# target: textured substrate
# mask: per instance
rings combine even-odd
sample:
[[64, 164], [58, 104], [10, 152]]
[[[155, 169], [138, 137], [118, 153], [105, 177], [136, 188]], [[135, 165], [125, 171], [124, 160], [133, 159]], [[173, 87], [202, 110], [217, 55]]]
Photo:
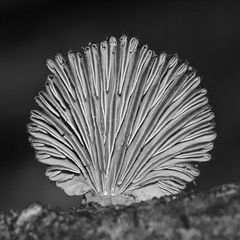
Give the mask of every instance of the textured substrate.
[[8, 215], [0, 214], [0, 239], [67, 239], [100, 239], [113, 240], [122, 239], [126, 240], [135, 239], [147, 239], [151, 240], [158, 239], [182, 239], [186, 240], [195, 239], [240, 239], [240, 183], [235, 184], [227, 184], [213, 189], [205, 193], [198, 193], [184, 194], [177, 197], [157, 199], [125, 207], [121, 206], [116, 206], [102, 207], [97, 204], [93, 204], [83, 205], [70, 211], [65, 211], [36, 203], [31, 204], [25, 209], [19, 213], [11, 211]]

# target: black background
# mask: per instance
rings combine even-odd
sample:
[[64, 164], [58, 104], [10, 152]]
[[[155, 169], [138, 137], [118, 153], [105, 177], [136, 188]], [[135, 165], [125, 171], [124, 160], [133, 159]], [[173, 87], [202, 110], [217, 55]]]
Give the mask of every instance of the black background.
[[42, 89], [48, 73], [45, 62], [48, 57], [52, 57], [59, 52], [66, 54], [69, 49], [79, 50], [90, 42], [99, 42], [112, 35], [119, 37], [123, 34], [130, 36], [137, 36], [141, 43], [146, 43], [157, 52], [178, 53], [181, 59], [189, 61], [202, 77], [202, 86], [208, 89], [209, 100], [216, 115], [216, 129], [218, 136], [211, 161], [200, 166], [201, 173], [196, 182], [199, 190], [204, 190], [216, 185], [240, 180], [239, 140], [240, 136], [240, 87], [240, 6], [237, 2], [183, 1], [160, 1], [156, 4], [146, 1], [135, 3], [116, 1], [110, 4], [87, 2], [76, 5], [70, 0], [64, 2], [56, 1], [25, 0], [23, 1], [5, 0], [0, 2], [0, 147], [0, 211], [6, 211], [11, 208], [20, 209], [30, 202], [36, 200], [65, 208], [77, 205], [79, 201], [79, 197], [69, 197], [44, 176], [45, 167], [36, 161], [28, 140], [26, 125], [29, 121], [30, 110], [37, 107], [34, 101], [34, 96]]

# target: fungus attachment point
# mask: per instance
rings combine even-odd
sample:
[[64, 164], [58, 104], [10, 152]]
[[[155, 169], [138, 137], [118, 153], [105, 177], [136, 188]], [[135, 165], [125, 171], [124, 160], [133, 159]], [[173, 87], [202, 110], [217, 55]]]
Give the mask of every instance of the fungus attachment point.
[[213, 120], [214, 116], [209, 105], [205, 90], [200, 88], [200, 80], [195, 71], [186, 62], [181, 62], [177, 56], [163, 53], [158, 56], [145, 45], [141, 47], [136, 37], [128, 40], [126, 36], [122, 36], [119, 40], [113, 37], [99, 44], [89, 44], [82, 53], [70, 51], [66, 60], [58, 53], [54, 60], [48, 59], [47, 65], [52, 74], [48, 78], [44, 89], [35, 99], [42, 110], [32, 110], [31, 115], [31, 122], [28, 126], [31, 144], [36, 151], [36, 158], [41, 162], [47, 165], [46, 176], [60, 187], [69, 195], [86, 195], [87, 201], [97, 201], [104, 205], [109, 204], [128, 204], [161, 196], [176, 194], [186, 187], [186, 183], [193, 181], [199, 174], [196, 164], [210, 160], [209, 152], [213, 147], [213, 141], [216, 137]]

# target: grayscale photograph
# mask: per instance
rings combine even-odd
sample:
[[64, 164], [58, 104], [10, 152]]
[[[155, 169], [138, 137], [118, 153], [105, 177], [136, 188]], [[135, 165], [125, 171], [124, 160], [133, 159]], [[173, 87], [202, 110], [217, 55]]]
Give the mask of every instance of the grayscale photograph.
[[240, 28], [240, 4], [236, 1], [178, 1], [174, 0], [151, 2], [93, 2], [42, 0], [2, 0], [0, 4], [0, 95], [1, 167], [0, 182], [0, 240], [36, 240], [40, 239], [89, 240], [156, 240], [201, 240], [240, 239], [240, 162], [238, 154], [238, 147], [240, 136]]

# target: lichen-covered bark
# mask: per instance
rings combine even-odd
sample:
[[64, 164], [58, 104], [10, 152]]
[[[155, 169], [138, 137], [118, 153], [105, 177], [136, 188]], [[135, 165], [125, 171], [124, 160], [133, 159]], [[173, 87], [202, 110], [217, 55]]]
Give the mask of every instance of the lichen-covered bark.
[[186, 194], [176, 197], [157, 199], [128, 206], [113, 206], [103, 207], [97, 204], [82, 205], [69, 211], [65, 211], [44, 206], [38, 203], [33, 203], [21, 212], [11, 212], [5, 215], [0, 213], [0, 239], [66, 239], [96, 239], [113, 240], [122, 239], [127, 240], [138, 239], [147, 239], [151, 240], [158, 239], [182, 239], [186, 240], [195, 239], [240, 239], [240, 183], [234, 184], [227, 184], [213, 189], [205, 193], [197, 193]]

